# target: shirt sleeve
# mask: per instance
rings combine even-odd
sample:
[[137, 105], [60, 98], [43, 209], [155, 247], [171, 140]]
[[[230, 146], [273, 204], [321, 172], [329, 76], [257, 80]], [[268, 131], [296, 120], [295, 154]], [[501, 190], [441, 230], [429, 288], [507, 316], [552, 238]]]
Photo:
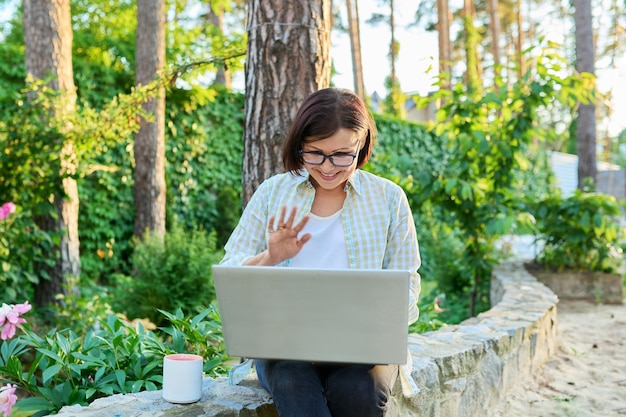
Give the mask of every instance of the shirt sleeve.
[[233, 266], [242, 266], [244, 262], [262, 252], [267, 248], [267, 238], [266, 231], [268, 219], [268, 202], [271, 186], [267, 181], [260, 185], [245, 208], [237, 225], [230, 237], [225, 246], [225, 255], [219, 264]]
[[414, 219], [404, 191], [399, 188], [398, 190], [399, 196], [396, 200], [396, 206], [393, 210], [388, 243], [384, 263], [388, 269], [410, 270], [409, 306], [408, 324], [414, 323], [419, 318], [419, 312], [417, 303], [421, 289], [421, 280], [418, 271], [421, 263]]

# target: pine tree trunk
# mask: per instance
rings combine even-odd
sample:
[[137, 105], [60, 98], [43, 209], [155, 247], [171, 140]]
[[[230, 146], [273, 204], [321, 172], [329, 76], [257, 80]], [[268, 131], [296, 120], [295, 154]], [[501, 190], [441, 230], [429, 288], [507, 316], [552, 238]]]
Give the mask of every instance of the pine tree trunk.
[[[148, 100], [144, 105], [144, 110], [149, 114], [153, 115], [153, 121], [142, 120], [140, 129], [135, 138], [134, 150], [135, 162], [135, 184], [134, 193], [135, 217], [134, 234], [140, 238], [148, 230], [160, 236], [165, 235], [165, 208], [166, 200], [164, 127], [165, 111], [165, 93], [163, 88], [159, 88], [155, 97]], [[136, 85], [147, 85], [156, 78], [159, 71], [165, 67], [165, 0], [138, 0], [137, 5], [136, 69]]]
[[518, 78], [521, 79], [526, 72], [527, 69], [526, 66], [525, 58], [522, 53], [524, 41], [523, 23], [522, 0], [517, 0], [517, 37], [515, 45], [516, 56], [519, 62], [518, 71]]
[[498, 0], [488, 0], [488, 10], [490, 18], [490, 27], [492, 42], [492, 52], [494, 64], [494, 73], [499, 76], [500, 54], [500, 50], [499, 43], [501, 30], [500, 25], [500, 20], [498, 10]]
[[392, 86], [396, 86], [398, 84], [396, 67], [398, 51], [398, 47], [396, 42], [395, 29], [395, 19], [394, 0], [389, 0], [389, 4], [390, 10], [389, 19], [390, 33], [391, 37], [390, 44], [390, 57], [391, 73], [390, 77]]
[[330, 83], [330, 36], [331, 0], [297, 0], [286, 2], [279, 0], [248, 0], [248, 48], [245, 72], [246, 80], [245, 125], [243, 167], [243, 204], [245, 205], [261, 182], [282, 170], [282, 146], [288, 129], [297, 109], [306, 97], [321, 88], [328, 87]]
[[[223, 36], [224, 32], [224, 10], [223, 6], [209, 5], [209, 11], [208, 15], [210, 23], [216, 27]], [[219, 66], [216, 72], [216, 76], [213, 82], [213, 85], [221, 85], [229, 89], [232, 87], [232, 81], [231, 72], [228, 67], [224, 64]]]
[[[44, 79], [51, 75], [55, 77], [50, 82], [51, 87], [61, 92], [62, 102], [54, 111], [54, 117], [63, 118], [75, 111], [76, 93], [73, 77], [72, 58], [72, 44], [73, 36], [71, 23], [70, 0], [23, 0], [24, 18], [25, 64], [27, 73], [37, 79]], [[60, 243], [54, 248], [50, 256], [55, 258], [55, 264], [51, 267], [47, 265], [39, 265], [40, 270], [48, 274], [49, 279], [41, 279], [35, 288], [35, 305], [44, 306], [55, 302], [55, 295], [66, 292], [67, 277], [80, 275], [80, 262], [78, 228], [79, 197], [76, 181], [69, 176], [76, 174], [76, 155], [72, 143], [65, 142], [62, 136], [57, 139], [63, 142], [58, 169], [62, 178], [62, 186], [65, 196], [57, 195], [53, 196], [53, 203], [57, 216], [46, 215], [35, 218], [38, 226], [46, 231], [57, 233], [61, 235]]]
[[452, 56], [451, 52], [450, 33], [450, 17], [448, 4], [448, 0], [437, 0], [438, 22], [437, 26], [438, 32], [439, 56], [439, 70], [440, 74], [446, 73], [450, 75]]
[[361, 54], [360, 33], [358, 7], [358, 0], [347, 0], [347, 9], [349, 28], [352, 61], [353, 69], [354, 91], [362, 100], [366, 101], [366, 94], [364, 85], [363, 70]]
[[465, 39], [466, 70], [465, 77], [467, 91], [473, 94], [481, 90], [480, 69], [480, 60], [478, 56], [479, 50], [479, 35], [475, 25], [475, 13], [472, 1], [470, 0], [464, 0], [464, 9], [463, 16]]
[[[582, 189], [589, 184], [594, 189], [597, 179], [596, 144], [596, 120], [594, 104], [581, 104], [578, 109], [578, 115], [576, 137], [578, 160], [578, 188]], [[575, 9], [574, 13], [576, 46], [576, 68], [578, 72], [595, 73], [595, 57], [593, 39], [591, 5], [590, 0], [573, 0]]]

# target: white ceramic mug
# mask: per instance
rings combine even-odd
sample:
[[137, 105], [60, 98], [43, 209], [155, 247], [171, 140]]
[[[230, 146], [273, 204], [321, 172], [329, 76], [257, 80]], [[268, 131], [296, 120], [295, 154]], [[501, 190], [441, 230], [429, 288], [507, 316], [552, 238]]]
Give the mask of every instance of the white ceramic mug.
[[202, 390], [203, 360], [202, 356], [191, 354], [172, 354], [164, 356], [163, 369], [163, 399], [171, 403], [186, 404], [198, 401], [201, 397]]

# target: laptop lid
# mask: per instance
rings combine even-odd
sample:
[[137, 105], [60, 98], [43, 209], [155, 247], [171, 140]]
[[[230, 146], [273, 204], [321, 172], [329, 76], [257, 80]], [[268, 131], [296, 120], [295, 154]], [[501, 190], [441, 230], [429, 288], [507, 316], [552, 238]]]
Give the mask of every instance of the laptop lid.
[[227, 353], [231, 356], [268, 359], [281, 359], [330, 362], [385, 364], [402, 364], [406, 362], [408, 335], [408, 312], [409, 272], [398, 270], [320, 269], [249, 266], [238, 267], [214, 265], [212, 268]]

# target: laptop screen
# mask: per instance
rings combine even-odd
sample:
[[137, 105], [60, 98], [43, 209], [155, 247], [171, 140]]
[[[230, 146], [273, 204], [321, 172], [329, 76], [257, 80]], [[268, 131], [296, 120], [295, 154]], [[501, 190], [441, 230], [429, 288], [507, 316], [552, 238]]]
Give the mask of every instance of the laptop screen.
[[408, 334], [408, 315], [409, 271], [396, 270], [320, 269], [251, 266], [236, 267], [213, 265], [213, 272], [227, 353], [231, 356], [255, 358], [377, 364], [406, 363]]

